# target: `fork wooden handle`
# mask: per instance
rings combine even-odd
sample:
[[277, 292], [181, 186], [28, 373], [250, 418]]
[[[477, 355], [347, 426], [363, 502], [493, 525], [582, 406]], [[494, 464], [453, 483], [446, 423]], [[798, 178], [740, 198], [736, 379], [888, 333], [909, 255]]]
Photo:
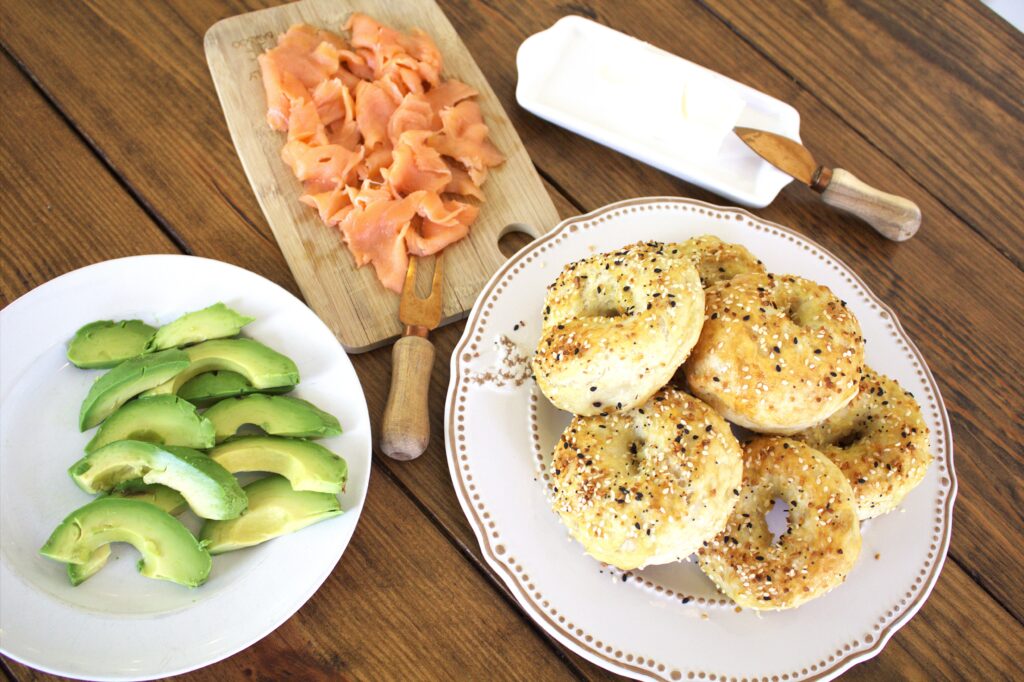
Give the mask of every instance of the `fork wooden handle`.
[[421, 455], [429, 443], [430, 431], [428, 408], [428, 392], [435, 352], [432, 344], [428, 339], [417, 336], [406, 336], [395, 342], [393, 349], [391, 385], [383, 417], [381, 439], [381, 450], [390, 457], [399, 460], [411, 460]]

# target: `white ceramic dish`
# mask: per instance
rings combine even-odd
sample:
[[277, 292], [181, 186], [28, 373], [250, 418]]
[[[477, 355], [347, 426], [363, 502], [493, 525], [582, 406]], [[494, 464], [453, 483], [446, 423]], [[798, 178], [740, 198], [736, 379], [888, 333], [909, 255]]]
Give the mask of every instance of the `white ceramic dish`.
[[[182, 673], [225, 658], [266, 636], [299, 609], [330, 574], [353, 534], [366, 493], [371, 461], [370, 423], [361, 387], [347, 356], [326, 326], [299, 300], [275, 284], [255, 274], [225, 263], [195, 257], [154, 255], [108, 261], [63, 275], [27, 293], [0, 313], [0, 652], [33, 667], [64, 676], [97, 679], [146, 679]], [[256, 319], [243, 332], [295, 359], [302, 379], [295, 393], [339, 417], [344, 434], [320, 442], [346, 458], [351, 476], [341, 500], [344, 515], [256, 547], [215, 557], [209, 582], [194, 590], [136, 575], [136, 552], [126, 545], [116, 545], [109, 565], [81, 586], [70, 587], [63, 566], [36, 553], [53, 529], [69, 512], [92, 499], [76, 487], [65, 471], [81, 454], [92, 432], [78, 433], [78, 407], [99, 371], [81, 371], [65, 361], [65, 345], [78, 327], [93, 320], [139, 318], [151, 324], [165, 322], [219, 300]]]
[[[792, 106], [717, 73], [593, 21], [577, 16], [566, 16], [549, 28], [526, 39], [517, 52], [518, 81], [515, 95], [519, 104], [538, 116], [680, 178], [747, 206], [766, 207], [792, 179], [759, 157], [728, 129], [715, 132], [710, 116], [707, 129], [698, 127], [691, 142], [683, 142], [687, 129], [678, 118], [682, 98], [676, 98], [680, 88], [690, 83], [707, 97], [741, 101], [743, 109], [733, 124], [770, 131], [799, 141], [799, 114]], [[619, 106], [624, 99], [641, 98], [653, 93], [654, 99], [642, 107]], [[716, 136], [710, 153], [698, 153], [701, 133]], [[660, 109], [660, 117], [646, 126], [637, 121], [650, 109]], [[658, 139], [659, 132], [677, 130], [669, 139]], [[651, 84], [644, 80], [645, 73], [656, 70]], [[587, 83], [583, 91], [575, 92], [573, 83]], [[696, 107], [715, 107], [715, 103], [697, 101]], [[601, 55], [615, 55], [608, 63], [601, 62]]]
[[[464, 335], [453, 352], [445, 421], [449, 465], [456, 491], [486, 558], [526, 610], [551, 635], [586, 658], [617, 673], [645, 679], [789, 680], [828, 679], [878, 653], [894, 632], [919, 609], [937, 579], [947, 551], [956, 486], [951, 429], [938, 388], [921, 355], [890, 311], [846, 265], [802, 235], [742, 211], [685, 199], [651, 198], [623, 201], [565, 222], [515, 255], [491, 278], [472, 311]], [[552, 406], [521, 372], [521, 361], [529, 357], [538, 340], [545, 288], [568, 262], [638, 240], [676, 241], [709, 233], [743, 244], [764, 261], [770, 271], [800, 274], [827, 285], [855, 310], [867, 339], [867, 361], [872, 367], [895, 378], [917, 396], [930, 429], [934, 461], [925, 478], [896, 511], [863, 524], [863, 553], [847, 581], [834, 591], [793, 611], [771, 612], [736, 611], [694, 564], [687, 562], [622, 573], [586, 556], [551, 510], [546, 491], [551, 451], [570, 417]]]

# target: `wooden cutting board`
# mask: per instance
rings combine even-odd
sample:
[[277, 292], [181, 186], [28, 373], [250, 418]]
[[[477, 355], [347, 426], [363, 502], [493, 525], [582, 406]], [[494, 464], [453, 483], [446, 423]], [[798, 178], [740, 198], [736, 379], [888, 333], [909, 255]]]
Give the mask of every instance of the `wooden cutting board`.
[[[305, 0], [222, 20], [209, 29], [205, 37], [206, 56], [231, 135], [251, 185], [307, 303], [332, 330], [348, 352], [361, 352], [377, 347], [399, 335], [404, 328], [398, 321], [398, 296], [380, 285], [371, 267], [357, 268], [338, 231], [323, 224], [314, 210], [298, 202], [302, 187], [279, 156], [286, 134], [271, 130], [265, 120], [266, 102], [256, 56], [276, 44], [276, 37], [298, 22], [339, 32], [351, 12], [359, 11], [404, 32], [420, 27], [434, 39], [444, 58], [443, 77], [460, 79], [475, 88], [492, 140], [508, 159], [502, 166], [492, 170], [483, 187], [486, 199], [468, 237], [445, 251], [443, 324], [460, 318], [470, 309], [482, 287], [504, 259], [497, 242], [507, 231], [518, 230], [538, 237], [559, 222], [558, 214], [519, 137], [489, 84], [440, 8], [431, 0]], [[427, 282], [431, 267], [420, 268], [420, 278]]]

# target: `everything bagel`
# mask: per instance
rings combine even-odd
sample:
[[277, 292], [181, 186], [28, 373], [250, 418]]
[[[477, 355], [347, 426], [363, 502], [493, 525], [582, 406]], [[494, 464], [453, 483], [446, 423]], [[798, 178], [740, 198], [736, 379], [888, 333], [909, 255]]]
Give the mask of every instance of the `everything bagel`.
[[851, 484], [861, 519], [868, 519], [892, 511], [923, 478], [932, 457], [929, 446], [929, 433], [917, 401], [894, 380], [865, 367], [856, 398], [822, 423], [793, 436], [824, 453], [841, 469]]
[[685, 360], [700, 334], [704, 311], [704, 295], [696, 269], [688, 259], [670, 256], [661, 242], [645, 242], [571, 263], [548, 288], [543, 314], [542, 335], [531, 367], [542, 393], [556, 406], [578, 415], [595, 415], [604, 412], [630, 409], [645, 402], [666, 383]]
[[701, 336], [683, 370], [691, 391], [717, 409], [730, 421], [760, 433], [789, 434], [814, 426], [836, 412], [856, 395], [862, 370], [864, 342], [858, 320], [828, 288], [797, 276], [748, 273], [712, 285], [706, 292], [706, 316]]
[[[699, 551], [699, 565], [724, 593], [742, 607], [762, 610], [793, 608], [827, 592], [842, 583], [858, 557], [861, 539], [853, 492], [843, 473], [825, 456], [800, 441], [776, 437], [759, 437], [743, 447], [744, 468], [743, 482], [738, 501], [723, 531]], [[788, 528], [776, 541], [765, 520], [777, 497], [789, 503]]]
[[700, 277], [702, 286], [706, 288], [720, 281], [731, 279], [737, 275], [752, 272], [762, 273], [766, 272], [764, 264], [742, 245], [724, 242], [713, 235], [701, 235], [672, 246], [672, 249], [677, 249], [682, 256], [689, 258], [696, 268]]
[[666, 387], [637, 409], [599, 416], [574, 418], [554, 450], [552, 465], [553, 506], [572, 535], [595, 559], [625, 569], [682, 560], [721, 530], [737, 500], [742, 473], [742, 452], [726, 421], [700, 400], [674, 389]]

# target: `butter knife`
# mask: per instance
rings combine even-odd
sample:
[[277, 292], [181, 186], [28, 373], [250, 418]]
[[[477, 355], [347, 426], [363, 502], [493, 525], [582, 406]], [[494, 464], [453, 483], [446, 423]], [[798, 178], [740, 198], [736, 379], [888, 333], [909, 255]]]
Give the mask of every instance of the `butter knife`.
[[800, 144], [786, 137], [765, 131], [736, 126], [733, 132], [756, 153], [775, 167], [819, 193], [826, 204], [846, 211], [862, 219], [884, 236], [895, 241], [905, 241], [914, 236], [920, 226], [921, 212], [918, 206], [909, 199], [880, 191], [866, 184], [844, 169], [831, 169], [816, 163], [809, 151]]

